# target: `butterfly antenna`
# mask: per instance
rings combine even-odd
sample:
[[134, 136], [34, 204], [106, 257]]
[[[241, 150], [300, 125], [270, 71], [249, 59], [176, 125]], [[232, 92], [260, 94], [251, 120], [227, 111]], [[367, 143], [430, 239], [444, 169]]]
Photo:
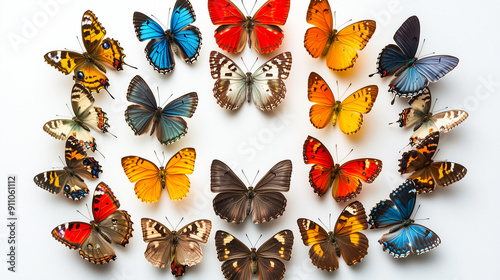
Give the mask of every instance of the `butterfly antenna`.
[[331, 213], [329, 213], [329, 229], [330, 231], [332, 227], [330, 226], [332, 226], [331, 221]]
[[240, 58], [247, 72], [249, 72], [250, 71], [247, 66], [242, 56], [241, 58]]
[[253, 68], [258, 60], [258, 57], [256, 57], [256, 58], [250, 69], [251, 72]]
[[338, 159], [339, 159], [338, 156], [338, 148], [336, 143], [335, 148], [335, 152], [337, 164], [339, 162]]
[[323, 227], [328, 229], [329, 232], [330, 230], [330, 228], [326, 226], [324, 222], [319, 218], [318, 217], [319, 222], [323, 225]]
[[245, 234], [245, 235], [247, 238], [247, 239], [249, 242], [252, 248], [256, 248], [255, 247], [252, 243], [248, 235], [249, 234]]
[[80, 41], [78, 36], [76, 36], [76, 40], [78, 41], [78, 45], [79, 44], [82, 51], [83, 53], [84, 51], [84, 49]]
[[104, 87], [105, 90], [109, 95], [112, 99], [115, 99], [113, 95], [108, 91], [107, 87]]
[[251, 187], [251, 185], [245, 173], [244, 172], [243, 168], [241, 171], [242, 172], [244, 176], [247, 181], [247, 182]]
[[60, 160], [63, 165], [64, 166], [65, 166], [64, 162], [61, 157], [60, 155], [59, 158]]
[[165, 217], [167, 221], [171, 227], [173, 229], [174, 229], [173, 225], [172, 225], [169, 220], [165, 215]]
[[262, 233], [257, 240], [254, 246], [252, 247], [255, 247], [258, 243], [260, 240], [262, 236]]
[[253, 186], [258, 174], [259, 174], [260, 170], [258, 170], [252, 182], [251, 186]]
[[173, 95], [174, 94], [170, 94], [166, 101], [163, 103], [161, 107], [162, 107], [166, 106], [164, 105], [167, 104], [169, 100]]
[[73, 116], [72, 110], [70, 109], [68, 104], [66, 102], [66, 106], [69, 112], [70, 112], [70, 116]]
[[343, 94], [341, 95], [339, 99], [342, 99], [345, 94], [346, 94], [350, 87], [351, 87], [352, 83], [350, 83]]
[[[153, 17], [166, 31], [167, 29], [164, 24], [153, 15], [150, 16]], [[170, 21], [170, 14], [171, 8], [169, 8], [168, 16], [167, 20], [168, 20], [169, 23]]]
[[419, 204], [417, 207], [416, 211], [415, 211], [412, 219], [414, 219], [416, 216], [419, 210], [421, 205]]
[[343, 26], [352, 21], [352, 19], [347, 20], [345, 23], [344, 23], [338, 28], [339, 30], [342, 29]]
[[136, 67], [131, 65], [124, 62], [123, 63], [123, 64], [128, 66], [129, 67], [133, 68], [134, 69], [139, 69]]
[[105, 160], [105, 156], [97, 149], [96, 150]]
[[183, 220], [185, 218], [183, 217], [182, 217], [179, 222], [174, 229], [175, 231], [177, 228]]
[[400, 151], [399, 149], [399, 153], [401, 153], [406, 147], [410, 146], [411, 143], [408, 143], [408, 144], [404, 146]]
[[353, 149], [351, 149], [347, 155], [340, 161], [338, 162], [343, 162], [353, 151]]
[[79, 214], [83, 216], [85, 219], [90, 220], [90, 219], [81, 212], [78, 210], [76, 210]]
[[156, 150], [154, 152], [158, 162], [161, 164], [163, 162], [160, 161], [157, 153]]
[[[418, 57], [420, 57], [422, 51], [425, 44], [426, 39], [423, 39], [422, 46], [417, 56]], [[418, 45], [418, 42], [417, 43]]]
[[334, 11], [334, 20], [335, 26], [334, 24], [335, 28], [337, 27], [336, 20], [336, 11]]

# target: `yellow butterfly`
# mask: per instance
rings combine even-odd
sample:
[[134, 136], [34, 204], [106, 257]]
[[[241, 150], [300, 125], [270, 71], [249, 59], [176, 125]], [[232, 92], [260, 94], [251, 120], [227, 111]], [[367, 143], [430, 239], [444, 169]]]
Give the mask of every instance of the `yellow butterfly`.
[[131, 156], [123, 157], [121, 161], [124, 172], [132, 183], [137, 182], [135, 185], [135, 192], [137, 196], [141, 201], [150, 203], [158, 201], [164, 188], [167, 188], [171, 200], [179, 200], [187, 196], [190, 186], [190, 182], [186, 174], [192, 174], [196, 157], [196, 153], [194, 148], [184, 148], [177, 153], [170, 159], [165, 167], [161, 166], [159, 168], [153, 163], [143, 158], [136, 156]]
[[348, 135], [356, 133], [360, 130], [363, 120], [363, 114], [370, 112], [378, 94], [378, 87], [374, 85], [367, 86], [360, 89], [350, 95], [341, 102], [335, 100], [330, 88], [321, 76], [314, 72], [311, 72], [308, 82], [308, 100], [317, 104], [312, 105], [309, 112], [310, 120], [314, 127], [319, 128], [325, 128], [330, 121], [335, 126], [338, 120], [340, 130]]
[[86, 51], [82, 54], [75, 52], [63, 50], [51, 51], [43, 56], [46, 62], [61, 72], [67, 75], [74, 71], [73, 79], [77, 82], [82, 84], [85, 88], [91, 92], [98, 92], [103, 88], [107, 90], [109, 83], [105, 74], [106, 70], [103, 64], [118, 70], [123, 70], [124, 58], [123, 49], [117, 40], [108, 38], [104, 38], [106, 31], [92, 11], [88, 10], [84, 14], [82, 18], [82, 39]]
[[304, 46], [309, 53], [314, 58], [321, 57], [325, 57], [327, 66], [332, 70], [337, 71], [342, 71], [347, 69], [353, 67], [358, 55], [356, 50], [362, 50], [366, 45], [376, 29], [376, 22], [372, 20], [365, 20], [354, 23], [346, 27], [339, 31], [333, 28], [333, 21], [331, 9], [327, 0], [311, 0], [309, 6], [306, 19], [308, 23], [315, 26], [308, 29], [305, 34], [304, 41]]

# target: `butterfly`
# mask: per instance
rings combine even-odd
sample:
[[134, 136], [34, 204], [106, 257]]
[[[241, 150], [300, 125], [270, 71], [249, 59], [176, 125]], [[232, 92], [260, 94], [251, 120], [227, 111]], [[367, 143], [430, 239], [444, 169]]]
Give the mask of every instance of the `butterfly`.
[[375, 85], [366, 86], [354, 92], [341, 102], [335, 99], [330, 88], [324, 79], [315, 72], [311, 72], [308, 81], [308, 100], [316, 104], [311, 106], [309, 113], [310, 120], [314, 127], [319, 128], [325, 128], [330, 121], [335, 127], [338, 119], [340, 130], [347, 135], [354, 134], [360, 130], [363, 120], [363, 114], [369, 113], [377, 97], [378, 91], [378, 87]]
[[78, 200], [86, 196], [89, 192], [89, 191], [82, 177], [89, 178], [98, 178], [100, 173], [102, 173], [101, 166], [98, 161], [92, 157], [88, 157], [81, 143], [74, 137], [70, 136], [66, 141], [65, 154], [65, 161], [67, 166], [62, 170], [47, 171], [36, 175], [33, 179], [36, 185], [52, 193], [58, 194], [62, 191], [65, 196], [74, 200]]
[[447, 55], [438, 55], [426, 57], [420, 59], [416, 57], [420, 34], [420, 26], [418, 17], [410, 16], [397, 31], [393, 38], [397, 45], [391, 44], [387, 45], [379, 55], [377, 64], [378, 64], [377, 72], [382, 77], [395, 75], [389, 86], [389, 91], [400, 97], [412, 97], [423, 91], [427, 87], [430, 82], [436, 82], [457, 66], [459, 59], [455, 57]]
[[261, 66], [253, 73], [249, 72], [245, 73], [228, 57], [216, 51], [212, 51], [210, 55], [210, 65], [212, 78], [216, 80], [213, 91], [218, 104], [223, 108], [233, 110], [238, 109], [244, 102], [246, 98], [249, 102], [253, 100], [256, 107], [263, 111], [269, 111], [278, 106], [285, 97], [286, 89], [284, 82], [288, 77], [291, 69], [292, 57], [290, 52], [282, 53], [272, 58]]
[[158, 23], [146, 15], [136, 11], [133, 16], [133, 22], [136, 34], [139, 41], [150, 40], [145, 49], [146, 57], [155, 70], [160, 73], [165, 74], [174, 70], [175, 64], [173, 52], [181, 57], [184, 62], [191, 64], [196, 61], [200, 51], [202, 38], [200, 30], [191, 24], [197, 19], [191, 4], [188, 0], [176, 0], [170, 20], [170, 29], [165, 31]]
[[95, 139], [90, 132], [90, 128], [106, 133], [109, 127], [108, 120], [104, 111], [99, 107], [93, 107], [94, 102], [95, 100], [90, 92], [81, 84], [75, 83], [72, 89], [71, 100], [72, 108], [75, 115], [72, 119], [58, 119], [49, 121], [44, 124], [43, 130], [53, 137], [59, 140], [66, 140], [68, 137], [73, 136], [83, 144], [85, 148], [95, 151], [97, 147]]
[[124, 246], [128, 243], [133, 231], [131, 216], [124, 210], [117, 210], [120, 206], [120, 204], [109, 187], [103, 181], [95, 188], [92, 204], [92, 211], [94, 220], [89, 223], [81, 222], [72, 222], [61, 224], [52, 230], [52, 236], [58, 241], [72, 249], [79, 249], [80, 256], [90, 262], [97, 264], [104, 264], [116, 259], [115, 253], [109, 243], [115, 243]]
[[437, 148], [439, 140], [439, 132], [435, 131], [428, 135], [421, 143], [417, 145], [416, 149], [403, 153], [402, 157], [399, 161], [399, 171], [402, 175], [406, 173], [410, 174], [409, 179], [415, 181], [416, 189], [418, 193], [432, 192], [436, 186], [444, 187], [460, 180], [466, 175], [467, 169], [463, 166], [459, 164], [447, 161], [443, 162], [435, 162], [432, 160]]
[[433, 115], [430, 111], [431, 109], [431, 94], [429, 88], [424, 88], [423, 92], [411, 98], [409, 102], [410, 107], [403, 110], [399, 115], [399, 120], [397, 121], [400, 127], [412, 126], [415, 125], [414, 132], [410, 138], [410, 144], [413, 145], [420, 143], [427, 135], [435, 131], [443, 132], [447, 132], [464, 121], [468, 117], [468, 113], [462, 110], [452, 110], [439, 113]]
[[391, 227], [388, 233], [384, 234], [378, 241], [383, 246], [383, 250], [396, 258], [402, 258], [406, 257], [411, 253], [418, 255], [428, 252], [436, 247], [442, 242], [436, 233], [426, 227], [415, 223], [413, 211], [415, 207], [417, 192], [413, 181], [408, 180], [390, 194], [390, 200], [382, 200], [371, 210], [369, 223], [371, 224], [371, 228], [382, 228]]
[[382, 170], [382, 161], [371, 158], [362, 158], [349, 161], [341, 165], [335, 164], [331, 155], [327, 148], [319, 140], [309, 135], [303, 145], [303, 153], [304, 163], [309, 164], [314, 164], [309, 173], [309, 181], [315, 192], [319, 196], [323, 196], [331, 185], [332, 187], [332, 194], [336, 202], [347, 201], [355, 197], [360, 193], [362, 186], [361, 180], [368, 183], [373, 182]]
[[187, 196], [190, 188], [190, 182], [186, 174], [192, 174], [196, 157], [196, 153], [194, 148], [183, 148], [170, 159], [165, 167], [161, 166], [158, 168], [153, 162], [137, 156], [131, 156], [123, 157], [121, 162], [124, 172], [132, 183], [137, 182], [135, 185], [135, 192], [138, 198], [144, 202], [157, 202], [162, 194], [162, 190], [167, 188], [171, 200], [178, 200]]
[[108, 38], [104, 38], [106, 31], [92, 11], [88, 10], [83, 14], [82, 21], [82, 38], [85, 49], [85, 52], [81, 54], [76, 52], [63, 50], [49, 52], [43, 56], [46, 62], [61, 72], [67, 75], [74, 71], [74, 78], [75, 82], [80, 83], [90, 92], [94, 91], [98, 92], [103, 88], [107, 90], [109, 85], [109, 81], [105, 74], [106, 72], [104, 65], [111, 67], [119, 71], [123, 70], [124, 58], [123, 49], [117, 40]]
[[290, 261], [293, 242], [293, 233], [289, 230], [284, 230], [279, 232], [272, 237], [259, 247], [259, 249], [253, 248], [250, 249], [239, 240], [232, 235], [224, 231], [220, 230], [216, 232], [215, 241], [216, 248], [219, 261], [223, 262], [221, 269], [226, 279], [237, 280], [248, 280], [252, 278], [252, 274], [258, 274], [258, 279], [268, 279], [279, 280], [283, 278], [286, 268], [283, 260]]
[[331, 8], [327, 0], [311, 0], [307, 12], [306, 22], [315, 26], [306, 31], [304, 38], [304, 46], [310, 55], [314, 58], [325, 57], [328, 68], [334, 71], [342, 71], [353, 67], [358, 55], [356, 50], [363, 50], [374, 33], [376, 28], [376, 22], [372, 20], [364, 20], [349, 25], [339, 31], [334, 28]]
[[140, 76], [136, 75], [131, 81], [127, 93], [127, 100], [137, 104], [129, 105], [126, 110], [125, 115], [126, 121], [133, 131], [135, 135], [143, 135], [152, 125], [150, 136], [156, 131], [157, 139], [164, 145], [172, 143], [178, 140], [187, 133], [187, 123], [182, 117], [192, 118], [198, 104], [198, 96], [196, 92], [187, 93], [170, 102], [163, 108], [159, 107], [151, 90], [144, 80]]
[[269, 0], [260, 7], [253, 17], [244, 15], [235, 5], [231, 0], [208, 0], [208, 8], [211, 20], [214, 25], [219, 25], [214, 34], [217, 43], [221, 49], [231, 53], [238, 53], [242, 51], [248, 38], [248, 46], [254, 48], [257, 52], [262, 54], [271, 52], [277, 49], [281, 44], [284, 37], [283, 30], [279, 27], [285, 24], [287, 19], [290, 7], [290, 0]]
[[181, 276], [185, 273], [186, 266], [192, 266], [202, 261], [203, 254], [199, 243], [207, 243], [212, 226], [211, 220], [197, 220], [188, 224], [177, 231], [170, 231], [166, 226], [155, 220], [147, 218], [142, 218], [141, 223], [144, 242], [148, 243], [146, 250], [144, 254], [146, 259], [153, 265], [157, 267], [162, 268], [170, 264], [172, 274], [176, 276]]
[[218, 160], [213, 160], [211, 167], [211, 191], [217, 194], [213, 201], [213, 206], [216, 214], [228, 222], [239, 224], [244, 221], [249, 214], [251, 214], [253, 223], [257, 224], [270, 221], [277, 218], [282, 215], [285, 209], [287, 200], [281, 192], [288, 192], [290, 186], [290, 182], [292, 170], [292, 162], [289, 160], [283, 160], [273, 166], [254, 187], [247, 187], [226, 164]]
[[328, 232], [316, 223], [308, 219], [302, 218], [298, 219], [297, 222], [302, 238], [304, 245], [308, 246], [312, 245], [309, 251], [309, 255], [313, 264], [317, 267], [323, 270], [331, 271], [335, 270], [339, 267], [338, 258], [342, 255], [343, 259], [349, 266], [360, 262], [367, 253], [369, 245], [368, 239], [364, 234], [359, 232], [360, 231], [368, 228], [368, 222], [364, 207], [360, 202], [354, 201], [345, 207], [341, 213], [335, 225], [334, 230]]

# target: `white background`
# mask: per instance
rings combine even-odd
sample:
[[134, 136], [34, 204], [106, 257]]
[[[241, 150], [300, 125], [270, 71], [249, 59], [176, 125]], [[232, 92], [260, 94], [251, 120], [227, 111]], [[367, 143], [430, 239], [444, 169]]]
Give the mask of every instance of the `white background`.
[[[203, 35], [203, 43], [198, 62], [189, 66], [176, 57], [176, 70], [168, 75], [157, 74], [147, 62], [143, 51], [146, 43], [137, 41], [131, 18], [134, 11], [153, 14], [165, 24], [174, 1], [137, 1], [130, 3], [111, 1], [70, 1], [42, 0], [23, 2], [14, 6], [12, 1], [1, 1], [0, 24], [2, 28], [0, 59], [1, 63], [2, 127], [0, 167], [0, 256], [0, 274], [12, 279], [62, 277], [68, 279], [171, 279], [170, 269], [158, 269], [145, 260], [140, 221], [141, 217], [150, 217], [167, 224], [163, 217], [167, 216], [174, 225], [184, 216], [183, 225], [196, 219], [209, 218], [214, 224], [208, 244], [202, 246], [204, 257], [202, 262], [188, 269], [184, 279], [223, 279], [214, 244], [215, 231], [223, 228], [249, 245], [245, 233], [254, 243], [262, 233], [258, 247], [280, 229], [291, 229], [295, 236], [292, 258], [286, 265], [285, 279], [328, 279], [332, 277], [448, 279], [495, 278], [498, 271], [498, 184], [496, 160], [499, 128], [496, 116], [500, 83], [498, 47], [500, 42], [496, 22], [498, 7], [495, 1], [402, 1], [398, 0], [350, 1], [331, 1], [332, 9], [337, 11], [337, 26], [349, 20], [373, 19], [377, 21], [377, 30], [365, 49], [361, 52], [354, 68], [342, 73], [333, 73], [327, 68], [323, 59], [312, 59], [303, 47], [303, 35], [309, 26], [305, 20], [308, 1], [292, 1], [283, 44], [276, 53], [260, 56], [248, 48], [240, 55], [231, 56], [238, 64], [242, 55], [249, 66], [259, 56], [258, 65], [282, 51], [291, 51], [293, 55], [292, 71], [286, 83], [288, 91], [283, 103], [274, 111], [265, 114], [246, 102], [237, 113], [219, 108], [212, 93], [213, 82], [209, 70], [209, 52], [219, 50], [212, 35], [215, 28], [210, 21], [206, 1], [192, 0], [197, 18], [196, 23]], [[322, 199], [315, 195], [308, 182], [309, 166], [302, 162], [302, 145], [308, 134], [319, 138], [334, 155], [336, 143], [340, 160], [353, 148], [347, 159], [374, 157], [383, 160], [383, 170], [373, 184], [366, 184], [357, 199], [363, 203], [367, 212], [405, 179], [397, 173], [401, 150], [412, 132], [387, 123], [397, 120], [399, 112], [408, 105], [403, 98], [391, 106], [392, 95], [387, 92], [389, 78], [367, 77], [375, 71], [378, 52], [391, 42], [394, 32], [410, 15], [417, 15], [421, 23], [421, 40], [426, 39], [422, 54], [450, 54], [460, 58], [459, 66], [430, 88], [434, 98], [439, 98], [435, 110], [463, 108], [471, 115], [463, 124], [441, 137], [437, 160], [448, 160], [463, 164], [468, 170], [466, 177], [457, 183], [418, 198], [420, 223], [436, 231], [443, 243], [429, 254], [393, 260], [376, 241], [386, 230], [365, 230], [370, 242], [368, 254], [359, 265], [348, 267], [341, 259], [338, 271], [328, 273], [317, 269], [309, 260], [307, 247], [302, 244], [296, 221], [300, 217], [327, 220], [331, 212], [333, 223], [347, 203], [335, 203], [329, 191]], [[49, 51], [66, 48], [81, 51], [76, 36], [81, 37], [81, 15], [90, 8], [106, 29], [108, 36], [119, 40], [127, 56], [124, 60], [139, 69], [127, 68], [120, 72], [109, 70], [110, 90], [117, 100], [112, 100], [104, 91], [95, 95], [97, 104], [108, 113], [110, 129], [117, 137], [94, 133], [100, 150], [105, 156], [94, 154], [105, 170], [98, 180], [87, 182], [92, 193], [80, 202], [74, 202], [61, 195], [53, 195], [37, 187], [32, 179], [36, 174], [62, 165], [59, 158], [64, 156], [64, 141], [57, 141], [42, 131], [43, 124], [59, 115], [67, 116], [73, 75], [64, 76], [44, 62], [43, 55]], [[240, 225], [228, 224], [215, 215], [212, 208], [213, 195], [209, 190], [210, 164], [215, 157], [233, 167], [237, 175], [243, 168], [251, 181], [259, 169], [258, 179], [278, 161], [290, 158], [293, 162], [293, 173], [286, 211], [277, 221], [255, 226], [248, 220]], [[76, 210], [87, 213], [86, 204], [90, 204], [94, 187], [101, 180], [109, 184], [125, 210], [130, 213], [134, 224], [133, 237], [125, 248], [113, 245], [117, 255], [117, 261], [102, 266], [91, 264], [52, 238], [50, 231], [63, 222], [86, 220]], [[130, 104], [124, 99], [129, 82], [137, 74], [141, 75], [153, 90], [159, 86], [162, 104], [172, 93], [174, 98], [191, 91], [199, 93], [199, 105], [193, 118], [187, 120], [189, 129], [186, 136], [172, 145], [163, 146], [150, 135], [134, 136], [124, 119], [124, 109]], [[189, 195], [181, 201], [170, 201], [166, 193], [156, 204], [145, 204], [138, 200], [120, 164], [121, 156], [137, 155], [157, 162], [153, 151], [165, 152], [167, 159], [183, 147], [195, 147], [197, 154]], [[348, 93], [372, 83], [380, 86], [379, 95], [371, 113], [367, 114], [361, 131], [353, 136], [345, 136], [336, 126], [318, 130], [309, 123], [308, 112], [311, 104], [307, 99], [307, 79], [310, 71], [317, 71], [334, 88], [338, 79], [341, 93], [352, 82]], [[10, 173], [18, 178], [16, 213], [18, 218], [16, 273], [8, 272], [6, 263], [7, 245], [7, 177]], [[246, 0], [248, 7], [254, 2]]]

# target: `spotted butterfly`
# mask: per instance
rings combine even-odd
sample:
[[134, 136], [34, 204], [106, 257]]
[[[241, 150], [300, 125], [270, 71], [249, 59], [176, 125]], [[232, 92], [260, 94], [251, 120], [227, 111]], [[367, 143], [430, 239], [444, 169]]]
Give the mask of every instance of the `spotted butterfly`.
[[99, 162], [92, 157], [87, 157], [87, 154], [82, 145], [75, 137], [71, 136], [66, 140], [65, 157], [66, 167], [62, 170], [47, 171], [36, 175], [33, 179], [36, 185], [52, 193], [58, 194], [62, 192], [65, 196], [74, 200], [78, 200], [86, 196], [89, 192], [86, 184], [82, 177], [89, 178], [98, 178], [100, 173], [102, 172]]

